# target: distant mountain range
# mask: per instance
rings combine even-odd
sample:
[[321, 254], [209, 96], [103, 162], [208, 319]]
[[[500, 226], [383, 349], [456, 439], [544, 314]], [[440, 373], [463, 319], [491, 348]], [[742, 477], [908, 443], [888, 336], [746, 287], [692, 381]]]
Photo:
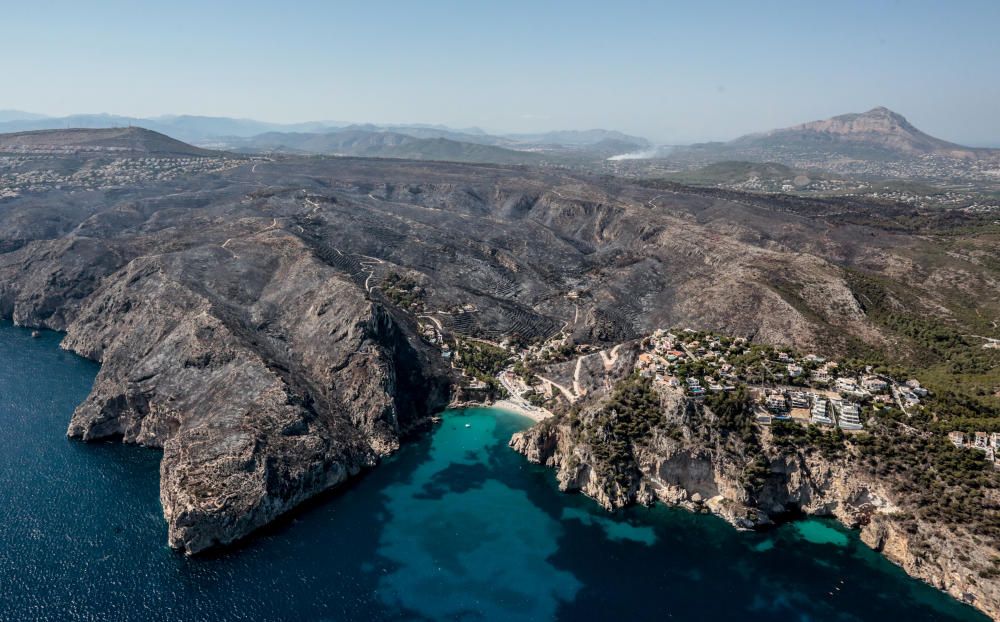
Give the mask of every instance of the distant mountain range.
[[38, 114], [17, 110], [0, 110], [0, 123], [11, 121], [27, 121], [45, 119], [47, 116]]
[[246, 119], [186, 115], [143, 118], [104, 114], [81, 114], [59, 117], [49, 117], [16, 111], [5, 111], [0, 117], [0, 133], [55, 129], [71, 129], [75, 128], [98, 129], [138, 126], [165, 134], [184, 141], [198, 143], [222, 136], [248, 137], [269, 131], [286, 131], [305, 132], [322, 131], [336, 126], [326, 122], [314, 122], [294, 124], [278, 124]]
[[[544, 150], [539, 151], [511, 149], [493, 145], [459, 141], [437, 136], [437, 131], [428, 131], [426, 135], [438, 137], [422, 138], [398, 132], [352, 128], [320, 133], [269, 132], [246, 138], [233, 137], [215, 144], [228, 150], [245, 153], [274, 153], [308, 155], [314, 154], [500, 164], [533, 165], [548, 163], [568, 163], [587, 154], [590, 159], [606, 157], [601, 150], [625, 148], [629, 144], [606, 140], [593, 146], [596, 151], [588, 151], [589, 147]], [[133, 126], [120, 128], [82, 128], [39, 130], [0, 134], [0, 153], [35, 154], [75, 154], [201, 156], [214, 154], [218, 151], [197, 147], [152, 130]]]
[[283, 151], [299, 153], [354, 155], [427, 159], [459, 158], [463, 161], [531, 164], [541, 161], [540, 153], [547, 153], [550, 157], [601, 159], [622, 153], [646, 148], [651, 144], [646, 139], [608, 130], [558, 131], [534, 134], [492, 135], [478, 128], [454, 129], [446, 126], [418, 124], [407, 125], [348, 124], [332, 121], [323, 121], [289, 124], [270, 123], [247, 119], [185, 115], [144, 118], [99, 114], [91, 114], [51, 117], [18, 111], [2, 111], [0, 115], [0, 133], [55, 129], [143, 127], [202, 147], [247, 151]]
[[[664, 157], [664, 151], [655, 149], [643, 138], [609, 130], [554, 131], [530, 134], [490, 134], [478, 128], [456, 129], [441, 125], [409, 125], [343, 124], [331, 121], [279, 124], [246, 119], [184, 115], [149, 118], [138, 118], [99, 114], [48, 118], [23, 111], [0, 111], [0, 133], [58, 129], [97, 129], [141, 127], [198, 147], [247, 153], [278, 153], [357, 156], [507, 164], [594, 164], [606, 159], [640, 159]], [[990, 162], [1000, 158], [1000, 150], [969, 148], [936, 138], [917, 129], [901, 115], [881, 106], [864, 113], [847, 114], [776, 130], [743, 136], [725, 143], [705, 143], [672, 149], [668, 159], [698, 163], [741, 160], [781, 163], [795, 167], [816, 167], [834, 170], [884, 163], [938, 156], [958, 161]]]
[[488, 144], [460, 141], [442, 137], [421, 138], [397, 132], [357, 129], [346, 129], [338, 131], [323, 133], [304, 133], [270, 132], [249, 138], [229, 141], [226, 146], [233, 150], [252, 153], [267, 152], [302, 154], [348, 155], [352, 156], [434, 160], [479, 163], [516, 164], [538, 164], [544, 160], [544, 156], [534, 152], [509, 149]]

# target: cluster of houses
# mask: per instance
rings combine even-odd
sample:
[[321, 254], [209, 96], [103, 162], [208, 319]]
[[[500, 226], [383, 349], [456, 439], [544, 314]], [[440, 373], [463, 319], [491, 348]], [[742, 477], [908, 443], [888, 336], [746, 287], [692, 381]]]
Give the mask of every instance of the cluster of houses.
[[12, 198], [26, 193], [47, 191], [54, 188], [68, 190], [92, 190], [112, 188], [173, 179], [194, 174], [221, 172], [248, 163], [247, 159], [223, 157], [165, 157], [115, 158], [107, 161], [101, 160], [71, 172], [64, 171], [55, 164], [51, 167], [37, 165], [36, 161], [52, 160], [52, 156], [27, 155], [0, 155], [0, 198]]
[[713, 370], [713, 374], [705, 377], [703, 386], [702, 379], [686, 377], [687, 390], [690, 395], [703, 395], [708, 391], [715, 392], [733, 390], [740, 379], [733, 365], [727, 362], [727, 358], [741, 354], [747, 350], [747, 340], [742, 337], [724, 341], [717, 337], [710, 337], [700, 340], [690, 337], [698, 333], [689, 329], [681, 332], [681, 336], [659, 328], [649, 337], [649, 351], [640, 354], [636, 367], [640, 374], [652, 378], [658, 382], [678, 387], [679, 383], [672, 373], [678, 365], [691, 361], [701, 361], [707, 367]]
[[951, 431], [948, 436], [950, 441], [957, 447], [965, 447], [983, 451], [986, 455], [987, 459], [991, 461], [1000, 468], [1000, 433], [976, 432], [968, 435], [961, 431]]
[[[863, 430], [862, 410], [864, 404], [875, 403], [897, 406], [905, 413], [929, 393], [914, 379], [901, 384], [890, 378], [867, 371], [860, 374], [845, 374], [839, 371], [837, 363], [813, 354], [797, 358], [787, 352], [773, 352], [746, 368], [741, 368], [737, 357], [750, 351], [749, 343], [743, 338], [728, 339], [704, 335], [691, 330], [669, 332], [661, 329], [650, 335], [648, 349], [639, 355], [636, 367], [639, 373], [698, 400], [709, 393], [734, 390], [741, 383], [750, 386], [757, 406], [756, 421], [766, 425], [776, 420], [792, 420], [851, 431]], [[694, 376], [679, 372], [691, 369], [682, 365], [692, 362], [701, 362], [702, 375]]]
[[774, 421], [795, 420], [805, 423], [811, 423], [822, 426], [837, 427], [845, 431], [862, 430], [864, 427], [860, 417], [861, 410], [858, 404], [832, 392], [818, 392], [795, 390], [784, 388], [769, 388], [753, 391], [757, 399], [758, 409], [755, 417], [758, 422], [767, 425]]
[[[764, 348], [752, 348], [744, 337], [726, 338], [698, 332], [690, 329], [671, 331], [659, 329], [646, 338], [636, 359], [635, 369], [640, 375], [650, 378], [659, 389], [680, 392], [697, 401], [712, 393], [735, 391], [739, 385], [748, 387], [754, 400], [756, 422], [765, 425], [784, 420], [851, 431], [864, 431], [863, 408], [869, 404], [894, 405], [908, 415], [908, 408], [918, 407], [928, 392], [916, 379], [900, 382], [867, 369], [862, 373], [844, 373], [835, 362], [813, 354], [797, 358], [790, 353]], [[949, 435], [956, 445], [974, 447], [987, 451], [991, 459], [999, 456], [1000, 435], [979, 433], [967, 440], [960, 431]], [[421, 336], [430, 343], [438, 346], [446, 359], [453, 354], [438, 327], [429, 322], [421, 324]], [[544, 344], [532, 346], [520, 354], [525, 360], [544, 360], [547, 351], [560, 346], [562, 342], [551, 340]], [[503, 386], [515, 396], [527, 391], [530, 387], [508, 370], [500, 376]], [[576, 354], [585, 354], [586, 350], [578, 346]], [[500, 347], [514, 347], [503, 342]]]

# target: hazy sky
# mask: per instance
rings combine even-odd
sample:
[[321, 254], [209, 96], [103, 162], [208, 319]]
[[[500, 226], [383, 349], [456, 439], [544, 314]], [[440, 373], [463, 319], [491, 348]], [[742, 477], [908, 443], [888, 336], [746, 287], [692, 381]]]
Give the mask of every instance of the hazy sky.
[[1000, 0], [819, 2], [707, 1], [682, 3], [615, 0], [560, 2], [501, 0], [489, 3], [472, 0], [241, 2], [171, 0], [167, 2], [0, 0], [4, 28], [0, 43], [0, 107], [58, 115], [91, 111], [140, 116], [172, 113], [235, 116], [274, 121], [322, 120], [441, 123], [503, 131], [604, 127], [636, 133], [664, 143], [720, 139], [883, 105], [906, 115], [917, 127], [943, 138], [974, 145], [1000, 145]]

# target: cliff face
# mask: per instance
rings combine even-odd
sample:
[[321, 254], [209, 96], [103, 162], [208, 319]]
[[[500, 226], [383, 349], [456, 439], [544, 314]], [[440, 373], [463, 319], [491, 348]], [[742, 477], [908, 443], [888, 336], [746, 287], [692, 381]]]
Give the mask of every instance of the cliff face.
[[[87, 440], [121, 436], [122, 441], [162, 448], [161, 498], [171, 546], [192, 553], [239, 539], [310, 497], [340, 483], [396, 449], [405, 431], [448, 403], [449, 380], [410, 329], [345, 276], [319, 260], [295, 237], [273, 230], [251, 241], [139, 257], [103, 278], [97, 288], [83, 297], [49, 284], [44, 295], [32, 295], [30, 288], [19, 288], [13, 315], [18, 321], [67, 330], [63, 346], [103, 364], [90, 395], [75, 411], [67, 434]], [[25, 264], [28, 274], [63, 273], [79, 253], [68, 249], [65, 254], [31, 253]], [[84, 281], [74, 274], [67, 282]]]
[[662, 502], [694, 511], [712, 512], [741, 529], [760, 528], [795, 513], [834, 517], [847, 527], [860, 529], [860, 539], [911, 574], [996, 618], [1000, 615], [1000, 581], [982, 578], [974, 569], [991, 564], [997, 547], [958, 527], [915, 521], [905, 507], [900, 507], [889, 486], [858, 467], [851, 453], [831, 458], [816, 450], [793, 450], [780, 446], [766, 429], [760, 434], [761, 478], [755, 487], [746, 478], [753, 462], [740, 441], [724, 440], [713, 429], [712, 413], [699, 417], [686, 400], [679, 398], [665, 402], [665, 423], [632, 446], [634, 477], [622, 479], [621, 473], [596, 457], [595, 446], [586, 439], [587, 420], [593, 413], [583, 413], [574, 421], [566, 415], [536, 425], [511, 437], [510, 446], [533, 462], [556, 468], [560, 490], [584, 493], [610, 511], [634, 503]]

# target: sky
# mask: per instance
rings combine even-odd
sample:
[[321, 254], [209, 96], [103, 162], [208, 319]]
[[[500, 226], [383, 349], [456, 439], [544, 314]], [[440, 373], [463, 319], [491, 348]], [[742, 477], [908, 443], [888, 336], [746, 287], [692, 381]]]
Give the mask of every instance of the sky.
[[1000, 0], [738, 1], [646, 2], [635, 0], [554, 2], [509, 0], [313, 1], [91, 1], [0, 0], [4, 34], [0, 39], [0, 107], [53, 115], [102, 112], [133, 116], [188, 114], [240, 117], [279, 122], [318, 120], [384, 123], [434, 123], [504, 132], [599, 128], [622, 130], [668, 144], [718, 140], [879, 106], [890, 107], [933, 136], [975, 146], [1000, 146]]

